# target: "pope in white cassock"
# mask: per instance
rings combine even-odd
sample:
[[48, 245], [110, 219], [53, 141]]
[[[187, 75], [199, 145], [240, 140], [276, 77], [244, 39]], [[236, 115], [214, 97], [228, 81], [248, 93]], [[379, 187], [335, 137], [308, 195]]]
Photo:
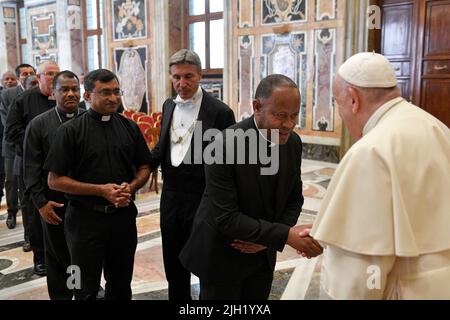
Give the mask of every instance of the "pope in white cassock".
[[[450, 176], [450, 131], [448, 127], [428, 113], [404, 100], [400, 95], [394, 71], [386, 57], [373, 53], [360, 53], [351, 57], [341, 66], [335, 79], [333, 91], [342, 118], [351, 135], [358, 140], [344, 156], [333, 177], [310, 235], [325, 245], [321, 274], [321, 298], [342, 299], [450, 299], [450, 196], [449, 192]], [[444, 107], [449, 101], [442, 101]]]

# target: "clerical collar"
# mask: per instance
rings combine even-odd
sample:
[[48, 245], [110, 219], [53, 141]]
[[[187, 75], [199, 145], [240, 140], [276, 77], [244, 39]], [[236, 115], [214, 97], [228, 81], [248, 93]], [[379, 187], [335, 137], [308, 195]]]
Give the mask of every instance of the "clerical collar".
[[104, 122], [106, 122], [110, 121], [111, 117], [111, 115], [103, 115], [100, 113], [96, 112], [93, 108], [89, 108], [89, 110], [87, 112], [95, 119]]
[[175, 100], [174, 98], [174, 101], [177, 105], [182, 107], [184, 106], [189, 107], [193, 107], [198, 100], [202, 98], [203, 94], [203, 92], [200, 86], [199, 85], [197, 92], [191, 98], [186, 100], [182, 99], [178, 94]]
[[[267, 139], [267, 137], [262, 133], [258, 127], [255, 117], [253, 116], [254, 123], [256, 128], [263, 139], [267, 142], [269, 147], [271, 148], [277, 145], [273, 142]], [[268, 132], [268, 129], [266, 129], [266, 132]]]
[[363, 136], [367, 134], [370, 130], [374, 128], [382, 117], [391, 109], [396, 105], [404, 100], [402, 97], [398, 97], [389, 101], [377, 109], [371, 116], [366, 123], [363, 129]]
[[74, 112], [70, 113], [68, 113], [63, 110], [58, 106], [56, 106], [56, 109], [57, 111], [60, 115], [65, 117], [66, 118], [70, 119], [77, 115], [79, 111], [78, 112], [78, 108], [75, 109]]

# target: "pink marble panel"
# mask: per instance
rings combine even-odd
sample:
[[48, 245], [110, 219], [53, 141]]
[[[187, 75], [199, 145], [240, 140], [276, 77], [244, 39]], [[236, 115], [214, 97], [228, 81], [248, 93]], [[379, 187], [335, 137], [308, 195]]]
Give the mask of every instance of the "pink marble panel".
[[324, 131], [334, 131], [334, 108], [332, 94], [332, 81], [335, 71], [336, 47], [336, 29], [327, 29], [315, 30], [314, 45], [314, 63], [315, 75], [314, 90], [313, 113], [313, 130]]
[[252, 115], [252, 101], [254, 81], [254, 36], [240, 36], [238, 39], [238, 105], [238, 119], [240, 120], [248, 117]]

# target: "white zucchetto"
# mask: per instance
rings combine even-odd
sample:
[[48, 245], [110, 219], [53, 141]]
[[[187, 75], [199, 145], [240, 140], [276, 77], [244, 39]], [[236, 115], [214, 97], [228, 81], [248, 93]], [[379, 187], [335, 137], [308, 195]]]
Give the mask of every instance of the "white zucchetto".
[[359, 87], [370, 88], [389, 88], [397, 85], [397, 81], [395, 73], [390, 63], [383, 55], [372, 52], [364, 52], [355, 54], [351, 57], [339, 68], [338, 73], [346, 82]]

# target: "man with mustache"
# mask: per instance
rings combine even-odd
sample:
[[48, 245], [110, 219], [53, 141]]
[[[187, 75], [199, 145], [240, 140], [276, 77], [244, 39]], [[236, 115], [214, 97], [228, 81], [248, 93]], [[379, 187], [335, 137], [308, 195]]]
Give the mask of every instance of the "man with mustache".
[[[23, 179], [23, 146], [25, 131], [30, 121], [40, 114], [55, 107], [56, 104], [53, 95], [53, 89], [52, 82], [54, 77], [60, 70], [58, 65], [52, 61], [48, 61], [38, 66], [37, 75], [39, 82], [39, 86], [23, 92], [11, 105], [6, 121], [5, 132], [5, 137], [7, 142], [15, 143], [16, 149], [16, 157], [14, 165], [14, 169], [19, 177], [19, 179]], [[34, 266], [33, 273], [40, 276], [46, 275], [45, 266], [45, 260], [42, 228], [39, 212], [31, 200], [30, 195], [25, 193], [21, 202], [21, 207], [23, 216], [28, 216], [29, 222], [29, 238], [33, 255]]]
[[80, 96], [80, 88], [78, 78], [73, 72], [65, 70], [57, 74], [53, 79], [54, 95], [56, 102], [56, 106], [33, 119], [28, 126], [25, 134], [24, 149], [24, 178], [27, 194], [29, 194], [34, 205], [38, 209], [41, 216], [44, 240], [47, 281], [47, 288], [51, 300], [71, 300], [74, 292], [67, 287], [67, 279], [69, 275], [66, 270], [70, 265], [70, 256], [64, 233], [64, 224], [67, 201], [62, 193], [49, 189], [47, 182], [48, 173], [43, 167], [51, 145], [55, 138], [57, 130], [62, 124], [74, 118], [84, 110], [78, 108]]

